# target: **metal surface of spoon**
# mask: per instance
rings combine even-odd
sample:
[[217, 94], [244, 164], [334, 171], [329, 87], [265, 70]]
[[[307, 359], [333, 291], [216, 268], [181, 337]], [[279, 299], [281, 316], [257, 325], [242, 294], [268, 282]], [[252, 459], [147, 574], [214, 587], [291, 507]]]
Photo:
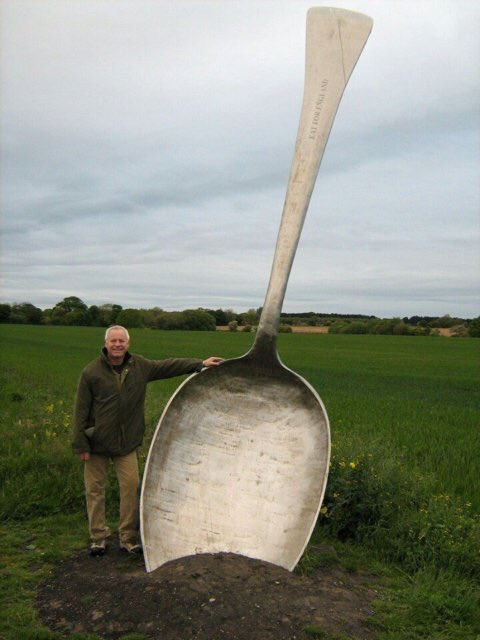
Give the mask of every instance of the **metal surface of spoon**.
[[189, 377], [175, 392], [164, 411], [151, 444], [143, 478], [140, 520], [146, 567], [148, 572], [173, 559], [199, 553], [229, 552], [264, 560], [292, 570], [303, 553], [319, 513], [327, 480], [330, 451], [330, 438], [328, 418], [321, 399], [311, 385], [280, 362], [276, 346], [281, 309], [292, 264], [323, 153], [343, 91], [374, 23], [368, 16], [336, 8], [312, 8], [307, 15], [306, 60], [304, 96], [293, 161], [267, 294], [254, 344], [248, 354]]

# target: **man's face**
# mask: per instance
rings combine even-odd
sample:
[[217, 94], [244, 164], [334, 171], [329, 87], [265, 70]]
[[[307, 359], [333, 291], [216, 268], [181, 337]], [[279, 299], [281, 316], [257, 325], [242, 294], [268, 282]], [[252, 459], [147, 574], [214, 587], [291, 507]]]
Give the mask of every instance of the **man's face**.
[[118, 360], [122, 360], [129, 347], [129, 342], [125, 333], [125, 332], [119, 329], [114, 329], [109, 332], [107, 340], [105, 342], [105, 346], [107, 350], [108, 354], [111, 359]]

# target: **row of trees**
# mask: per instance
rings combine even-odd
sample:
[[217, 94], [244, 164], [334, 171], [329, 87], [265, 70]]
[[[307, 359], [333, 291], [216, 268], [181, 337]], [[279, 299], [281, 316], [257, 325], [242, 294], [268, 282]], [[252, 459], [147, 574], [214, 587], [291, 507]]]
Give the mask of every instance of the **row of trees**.
[[440, 328], [447, 328], [451, 330], [450, 335], [457, 337], [480, 337], [480, 318], [470, 321], [459, 321], [458, 319], [452, 324], [448, 321], [443, 322], [438, 318], [430, 324], [419, 323], [415, 324], [410, 323], [407, 318], [402, 319], [398, 318], [386, 319], [380, 319], [377, 318], [366, 321], [337, 321], [331, 324], [329, 328], [329, 333], [346, 334], [371, 334], [394, 335], [440, 335]]
[[[42, 310], [30, 303], [11, 304], [0, 304], [0, 323], [94, 326], [106, 327], [116, 323], [131, 328], [149, 328], [169, 330], [195, 330], [214, 331], [217, 326], [228, 326], [233, 330], [240, 327], [251, 328], [257, 325], [263, 308], [254, 309], [238, 314], [230, 309], [191, 309], [169, 312], [157, 307], [150, 309], [124, 308], [119, 304], [88, 305], [76, 296], [69, 296], [60, 301], [53, 307]], [[429, 335], [441, 328], [453, 328], [459, 336], [466, 335], [480, 337], [480, 318], [468, 320], [445, 315], [441, 317], [421, 316], [387, 319], [381, 319], [374, 316], [337, 314], [320, 314], [312, 312], [296, 313], [281, 313], [281, 326], [284, 331], [293, 326], [328, 326], [331, 333], [340, 333], [412, 335]]]
[[138, 328], [142, 327], [171, 330], [201, 330], [214, 331], [216, 326], [227, 325], [234, 320], [240, 325], [253, 325], [258, 323], [261, 309], [256, 310], [252, 309], [245, 313], [237, 314], [233, 310], [191, 309], [169, 312], [157, 307], [146, 309], [124, 308], [119, 304], [87, 305], [76, 296], [69, 296], [60, 301], [53, 307], [42, 310], [30, 303], [11, 304], [0, 304], [0, 323], [34, 324], [107, 327], [113, 324], [120, 324], [129, 328]]

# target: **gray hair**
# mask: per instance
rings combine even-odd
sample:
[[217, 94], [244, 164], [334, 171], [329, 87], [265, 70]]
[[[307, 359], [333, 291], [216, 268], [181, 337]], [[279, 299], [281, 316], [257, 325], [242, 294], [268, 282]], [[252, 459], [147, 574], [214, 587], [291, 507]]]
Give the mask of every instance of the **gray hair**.
[[120, 325], [115, 325], [108, 327], [105, 334], [105, 341], [107, 341], [109, 334], [112, 330], [122, 330], [125, 334], [127, 338], [127, 341], [130, 341], [130, 338], [128, 330], [124, 327]]

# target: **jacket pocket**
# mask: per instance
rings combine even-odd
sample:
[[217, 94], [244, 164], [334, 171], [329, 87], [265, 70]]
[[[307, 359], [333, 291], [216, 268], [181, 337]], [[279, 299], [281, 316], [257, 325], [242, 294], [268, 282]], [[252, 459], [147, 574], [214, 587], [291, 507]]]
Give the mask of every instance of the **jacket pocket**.
[[85, 429], [85, 434], [89, 440], [90, 439], [93, 437], [95, 431], [95, 427], [88, 427], [90, 428]]

